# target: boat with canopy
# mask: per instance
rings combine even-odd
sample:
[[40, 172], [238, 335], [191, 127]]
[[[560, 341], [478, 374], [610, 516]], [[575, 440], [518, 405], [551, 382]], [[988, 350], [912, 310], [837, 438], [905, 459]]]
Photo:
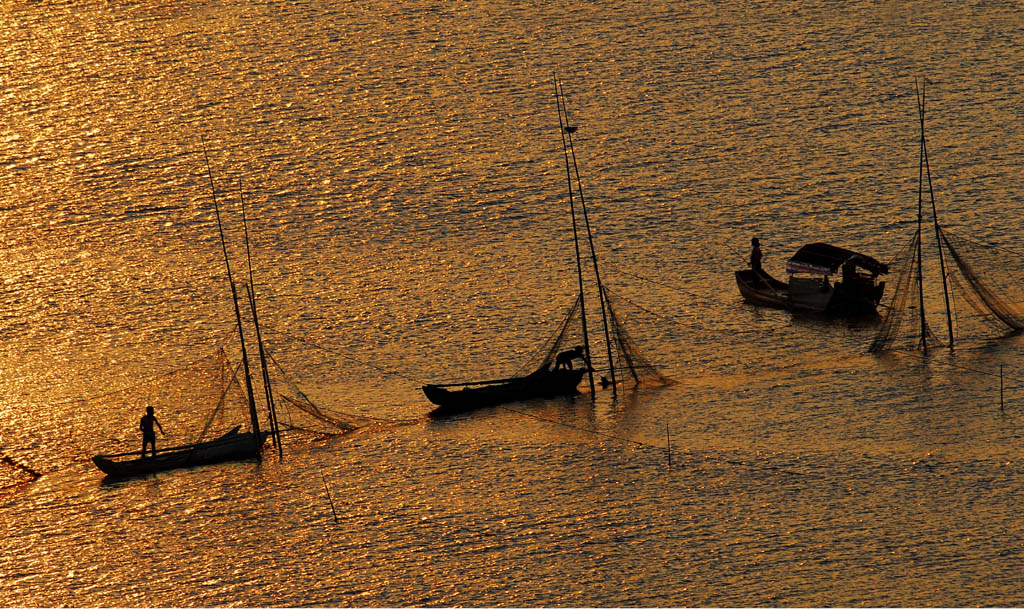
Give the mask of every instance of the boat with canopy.
[[776, 279], [764, 271], [756, 272], [751, 269], [737, 270], [735, 274], [738, 288], [744, 299], [751, 304], [808, 312], [841, 315], [868, 315], [875, 314], [886, 284], [879, 277], [888, 272], [888, 266], [868, 255], [827, 243], [815, 242], [803, 246], [787, 261], [786, 270], [789, 280], [785, 282]]

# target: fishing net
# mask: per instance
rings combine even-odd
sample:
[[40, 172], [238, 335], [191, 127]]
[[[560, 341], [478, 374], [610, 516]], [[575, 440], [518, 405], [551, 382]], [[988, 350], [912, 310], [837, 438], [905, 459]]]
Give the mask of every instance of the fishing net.
[[[559, 354], [573, 350], [579, 347], [583, 352], [585, 358], [589, 358], [585, 348], [587, 341], [584, 333], [582, 296], [578, 296], [563, 317], [552, 336], [533, 353], [515, 373], [514, 376], [522, 376], [553, 365], [556, 361]], [[574, 366], [585, 365], [578, 358], [569, 363]]]
[[[645, 357], [627, 330], [626, 321], [619, 309], [632, 304], [603, 287], [605, 300], [612, 363], [611, 368], [597, 363], [607, 351], [603, 339], [603, 332], [589, 332], [589, 336], [584, 336], [583, 309], [582, 297], [578, 296], [561, 321], [553, 334], [526, 362], [515, 374], [522, 375], [556, 364], [560, 355], [564, 358], [576, 350], [583, 352], [585, 360], [575, 359], [572, 364], [578, 366], [590, 363], [596, 373], [602, 375], [602, 385], [606, 385], [613, 381], [627, 385], [666, 385], [673, 382], [660, 373]], [[595, 327], [601, 325], [600, 320], [589, 322]], [[591, 352], [586, 354], [586, 346], [589, 342]]]
[[120, 439], [134, 443], [140, 438], [138, 430], [139, 419], [148, 407], [153, 407], [158, 421], [167, 433], [173, 435], [173, 441], [182, 443], [197, 442], [240, 425], [247, 427], [249, 419], [247, 402], [234, 367], [228, 360], [223, 348], [169, 372], [157, 375], [127, 387], [89, 398], [82, 398], [84, 412], [106, 411], [109, 418], [92, 416], [85, 424], [99, 426], [94, 430], [95, 436], [108, 436], [114, 428], [127, 437]]
[[279, 427], [283, 430], [301, 431], [324, 435], [342, 435], [381, 420], [365, 416], [323, 408], [314, 403], [286, 373], [273, 356], [268, 354], [269, 361], [278, 378], [272, 380], [274, 405], [277, 414]]
[[895, 285], [882, 305], [885, 311], [879, 329], [869, 349], [872, 352], [920, 347], [923, 340], [925, 346], [938, 345], [939, 341], [930, 328], [926, 319], [921, 318], [918, 291], [921, 278], [919, 271], [918, 256], [921, 231], [917, 231], [911, 240], [889, 264], [890, 284], [895, 278]]
[[[942, 345], [928, 322], [929, 311], [944, 318], [935, 321], [945, 329], [951, 324], [954, 344], [975, 342], [997, 338], [1024, 329], [1022, 277], [1018, 255], [954, 235], [939, 228], [941, 248], [933, 260], [928, 261], [928, 268], [942, 269], [938, 256], [943, 256], [949, 297], [949, 323], [945, 317], [945, 300], [941, 297], [943, 288], [941, 274], [930, 282], [925, 278], [923, 285], [919, 270], [920, 230], [890, 266], [894, 275], [898, 276], [896, 288], [892, 292], [879, 330], [869, 350], [875, 352], [897, 349], [929, 348]], [[925, 318], [922, 324], [921, 303], [923, 291]]]
[[1024, 276], [1021, 267], [1021, 256], [1017, 254], [955, 235], [945, 230], [940, 230], [940, 236], [954, 267], [950, 274], [956, 288], [952, 293], [968, 304], [969, 310], [956, 305], [954, 311], [958, 338], [973, 336], [984, 338], [996, 337], [1024, 330], [1024, 316], [1021, 305], [1024, 300], [1022, 292]]
[[[237, 427], [247, 432], [251, 427], [249, 404], [245, 389], [242, 363], [229, 360], [223, 348], [182, 367], [124, 388], [82, 400], [81, 412], [95, 412], [102, 408], [107, 417], [90, 416], [77, 425], [85, 437], [95, 438], [89, 443], [96, 445], [106, 444], [105, 452], [118, 447], [135, 450], [141, 437], [138, 430], [139, 419], [148, 405], [153, 407], [158, 421], [167, 434], [166, 440], [158, 434], [161, 447], [199, 442], [215, 438]], [[329, 434], [347, 433], [364, 423], [360, 417], [335, 413], [317, 407], [271, 358], [276, 374], [271, 376], [280, 427], [284, 429]], [[271, 429], [265, 391], [257, 365], [252, 365], [253, 387], [261, 431], [265, 432]], [[112, 432], [121, 437], [111, 437]]]
[[39, 478], [41, 474], [37, 472], [27, 465], [8, 455], [0, 455], [0, 490], [16, 487]]
[[621, 311], [640, 308], [611, 292], [606, 286], [602, 286], [607, 314], [610, 322], [610, 329], [615, 375], [617, 381], [625, 384], [658, 386], [672, 384], [671, 380], [659, 372], [643, 354], [627, 330]]

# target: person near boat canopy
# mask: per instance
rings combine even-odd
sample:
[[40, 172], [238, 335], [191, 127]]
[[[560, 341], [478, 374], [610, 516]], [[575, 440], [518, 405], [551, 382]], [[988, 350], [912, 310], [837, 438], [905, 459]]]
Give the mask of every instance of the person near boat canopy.
[[159, 428], [162, 434], [166, 435], [161, 425], [155, 416], [153, 407], [149, 405], [146, 409], [146, 414], [141, 417], [139, 427], [142, 434], [142, 457], [145, 457], [147, 444], [152, 447], [152, 455], [156, 457], [156, 438], [154, 424]]
[[572, 349], [560, 352], [556, 357], [555, 361], [554, 370], [566, 369], [573, 370], [573, 360], [580, 359], [589, 369], [590, 365], [584, 352], [583, 346], [578, 345]]
[[762, 271], [762, 252], [760, 248], [759, 240], [757, 237], [753, 237], [751, 241], [752, 248], [749, 261], [750, 268], [759, 275]]
[[754, 279], [754, 286], [761, 285], [763, 272], [762, 267], [762, 252], [760, 248], [759, 238], [753, 237], [751, 241], [752, 247], [749, 260], [750, 267], [753, 271]]

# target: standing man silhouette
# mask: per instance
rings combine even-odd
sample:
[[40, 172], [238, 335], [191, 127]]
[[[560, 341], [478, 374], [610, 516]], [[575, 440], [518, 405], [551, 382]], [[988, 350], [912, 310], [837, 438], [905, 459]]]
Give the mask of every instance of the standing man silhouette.
[[141, 417], [139, 427], [142, 433], [142, 457], [145, 457], [147, 444], [151, 445], [153, 458], [156, 456], [156, 438], [154, 424], [159, 428], [162, 434], [166, 435], [161, 425], [154, 415], [154, 408], [150, 406], [146, 408], [146, 414]]
[[753, 237], [751, 241], [752, 249], [750, 255], [749, 264], [754, 273], [755, 286], [761, 283], [763, 274], [761, 260], [762, 262], [762, 252], [760, 248], [759, 240], [757, 237]]

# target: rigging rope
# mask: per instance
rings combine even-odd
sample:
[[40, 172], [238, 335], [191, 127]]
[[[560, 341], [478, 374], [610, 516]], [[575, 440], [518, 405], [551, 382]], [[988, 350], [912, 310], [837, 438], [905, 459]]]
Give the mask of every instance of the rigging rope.
[[290, 333], [273, 328], [266, 328], [272, 333], [276, 333], [317, 349], [329, 354], [344, 358], [387, 375], [398, 376], [416, 384], [424, 384], [424, 383], [395, 370], [391, 370], [366, 362], [346, 353], [326, 347], [314, 341], [298, 337]]
[[[161, 378], [172, 376], [184, 370], [194, 367], [201, 362], [211, 357], [211, 355], [207, 355], [196, 359], [185, 365], [160, 373], [151, 376], [137, 383], [119, 389], [84, 397], [75, 397], [49, 403], [54, 406], [80, 402], [88, 403], [98, 400], [102, 398], [106, 398], [139, 388], [152, 383]], [[225, 343], [224, 337], [234, 330], [227, 330], [222, 333], [222, 336], [214, 346], [214, 349], [221, 349]], [[195, 345], [200, 343], [196, 343], [192, 345], [190, 350], [194, 350]]]
[[[584, 433], [607, 438], [621, 443], [628, 444], [670, 452], [671, 446], [664, 446], [618, 436], [590, 428], [582, 427], [561, 421], [544, 417], [505, 406], [500, 405], [496, 408], [526, 417], [575, 430]], [[724, 463], [757, 469], [766, 469], [803, 476], [821, 478], [830, 478], [827, 476], [775, 466], [765, 466], [728, 459], [722, 459]]]

